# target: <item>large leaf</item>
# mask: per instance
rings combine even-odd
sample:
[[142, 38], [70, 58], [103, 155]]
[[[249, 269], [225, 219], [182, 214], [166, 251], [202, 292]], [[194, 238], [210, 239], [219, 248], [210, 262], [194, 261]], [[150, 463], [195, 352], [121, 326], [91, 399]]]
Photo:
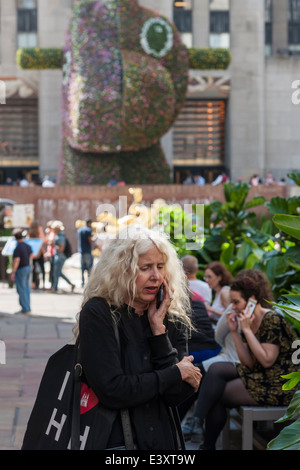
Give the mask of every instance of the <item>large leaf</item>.
[[[300, 295], [296, 294], [290, 294], [288, 295], [283, 295], [283, 297], [287, 299], [291, 302], [299, 307], [300, 307]], [[299, 315], [300, 313], [300, 308], [299, 310]]]
[[284, 416], [277, 420], [278, 423], [293, 419], [298, 417], [299, 412], [300, 408], [300, 390], [299, 390], [297, 391], [296, 391], [288, 407]]
[[300, 172], [292, 172], [286, 175], [291, 179], [299, 186], [300, 186]]
[[237, 207], [242, 207], [251, 187], [247, 183], [243, 182], [239, 183], [229, 182], [230, 183], [225, 183], [223, 186], [224, 190], [224, 194], [226, 202], [230, 202], [231, 201], [235, 203]]
[[265, 205], [268, 209], [271, 214], [289, 214], [288, 203], [286, 199], [278, 196], [273, 198], [268, 202], [265, 202]]
[[300, 421], [299, 419], [292, 424], [284, 428], [277, 437], [270, 442], [267, 447], [268, 450], [300, 450]]
[[273, 221], [276, 226], [277, 227], [281, 230], [299, 240], [300, 240], [300, 218], [299, 216], [295, 216], [283, 214], [278, 214], [273, 217]]
[[300, 197], [296, 196], [292, 197], [287, 200], [288, 204], [288, 208], [290, 216], [291, 215], [298, 215], [298, 209], [300, 206]]
[[244, 209], [247, 209], [258, 206], [262, 204], [264, 204], [265, 200], [266, 199], [262, 196], [255, 196], [244, 205]]
[[286, 272], [286, 268], [287, 266], [283, 256], [277, 255], [276, 257], [275, 255], [269, 259], [266, 268], [266, 274], [268, 278], [272, 284], [275, 282], [275, 278], [279, 276], [280, 275], [284, 275], [281, 273], [285, 273], [284, 277], [285, 279]]
[[300, 312], [298, 307], [297, 309], [297, 306], [292, 305], [289, 303], [290, 304], [271, 302], [269, 300], [269, 303], [287, 312], [288, 313], [296, 315], [297, 319], [299, 319], [300, 321]]
[[220, 258], [220, 262], [227, 266], [232, 262], [234, 254], [234, 248], [235, 248], [233, 243], [228, 243], [230, 244], [225, 244], [222, 248], [222, 252]]
[[[292, 372], [292, 373], [285, 375], [284, 375], [281, 377], [289, 380], [282, 386], [283, 391], [284, 390], [290, 390], [296, 387], [297, 385], [300, 381], [300, 372]], [[297, 411], [297, 415], [299, 413], [300, 409], [300, 402], [296, 403], [299, 407]]]
[[239, 247], [238, 247], [236, 255], [239, 260], [244, 261], [245, 261], [250, 254], [252, 250], [250, 245], [247, 241], [243, 241]]
[[253, 253], [249, 255], [245, 263], [245, 269], [254, 269], [254, 268], [256, 264], [259, 260], [259, 258]]

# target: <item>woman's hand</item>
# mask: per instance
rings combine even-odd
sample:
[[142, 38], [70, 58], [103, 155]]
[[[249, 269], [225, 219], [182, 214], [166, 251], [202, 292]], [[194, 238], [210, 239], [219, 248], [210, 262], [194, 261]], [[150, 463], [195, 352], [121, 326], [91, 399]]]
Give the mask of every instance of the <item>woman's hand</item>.
[[251, 330], [251, 317], [249, 313], [247, 311], [243, 310], [238, 316], [239, 317], [240, 325], [241, 328], [244, 333], [248, 330]]
[[172, 301], [172, 298], [170, 293], [170, 289], [166, 280], [164, 278], [163, 283], [164, 286], [163, 291], [163, 298], [161, 304], [157, 310], [157, 298], [154, 299], [149, 306], [148, 311], [148, 318], [151, 329], [153, 335], [157, 335], [165, 333], [164, 319], [166, 315]]
[[236, 313], [232, 312], [230, 312], [226, 314], [226, 318], [228, 326], [231, 332], [234, 332], [238, 330], [238, 322]]
[[199, 387], [202, 376], [202, 375], [199, 368], [194, 366], [192, 362], [194, 360], [193, 356], [186, 356], [179, 362], [175, 365], [179, 368], [181, 374], [182, 380], [190, 384], [193, 388], [196, 393]]

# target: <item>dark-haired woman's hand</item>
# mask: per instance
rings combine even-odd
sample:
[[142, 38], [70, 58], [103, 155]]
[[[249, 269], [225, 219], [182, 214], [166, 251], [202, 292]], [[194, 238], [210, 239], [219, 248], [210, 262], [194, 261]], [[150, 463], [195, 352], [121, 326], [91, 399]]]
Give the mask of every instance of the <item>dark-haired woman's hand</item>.
[[238, 330], [238, 325], [237, 314], [233, 312], [230, 312], [226, 314], [226, 318], [228, 326], [231, 332], [234, 332]]

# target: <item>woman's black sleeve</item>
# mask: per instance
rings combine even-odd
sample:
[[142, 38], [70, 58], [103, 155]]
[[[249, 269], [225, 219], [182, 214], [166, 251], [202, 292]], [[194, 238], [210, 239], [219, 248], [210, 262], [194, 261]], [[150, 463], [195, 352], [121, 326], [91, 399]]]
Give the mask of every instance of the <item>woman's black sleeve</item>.
[[114, 332], [112, 316], [109, 307], [104, 300], [100, 302], [88, 302], [82, 309], [79, 322], [81, 355], [84, 372], [89, 385], [97, 396], [100, 402], [107, 407], [117, 409], [134, 406], [147, 402], [155, 398], [158, 394], [163, 395], [167, 390], [181, 385], [181, 373], [176, 365], [177, 359], [176, 351], [173, 347], [169, 357], [169, 365], [162, 369], [139, 374], [124, 374], [121, 365], [118, 347]]

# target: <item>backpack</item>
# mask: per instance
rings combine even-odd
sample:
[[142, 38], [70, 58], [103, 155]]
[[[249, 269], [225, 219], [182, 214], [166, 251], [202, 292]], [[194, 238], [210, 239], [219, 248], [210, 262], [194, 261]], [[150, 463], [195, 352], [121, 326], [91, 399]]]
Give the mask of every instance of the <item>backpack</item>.
[[72, 255], [73, 254], [71, 245], [67, 237], [66, 238], [65, 246], [64, 251], [64, 253], [66, 257], [66, 258], [70, 258]]

